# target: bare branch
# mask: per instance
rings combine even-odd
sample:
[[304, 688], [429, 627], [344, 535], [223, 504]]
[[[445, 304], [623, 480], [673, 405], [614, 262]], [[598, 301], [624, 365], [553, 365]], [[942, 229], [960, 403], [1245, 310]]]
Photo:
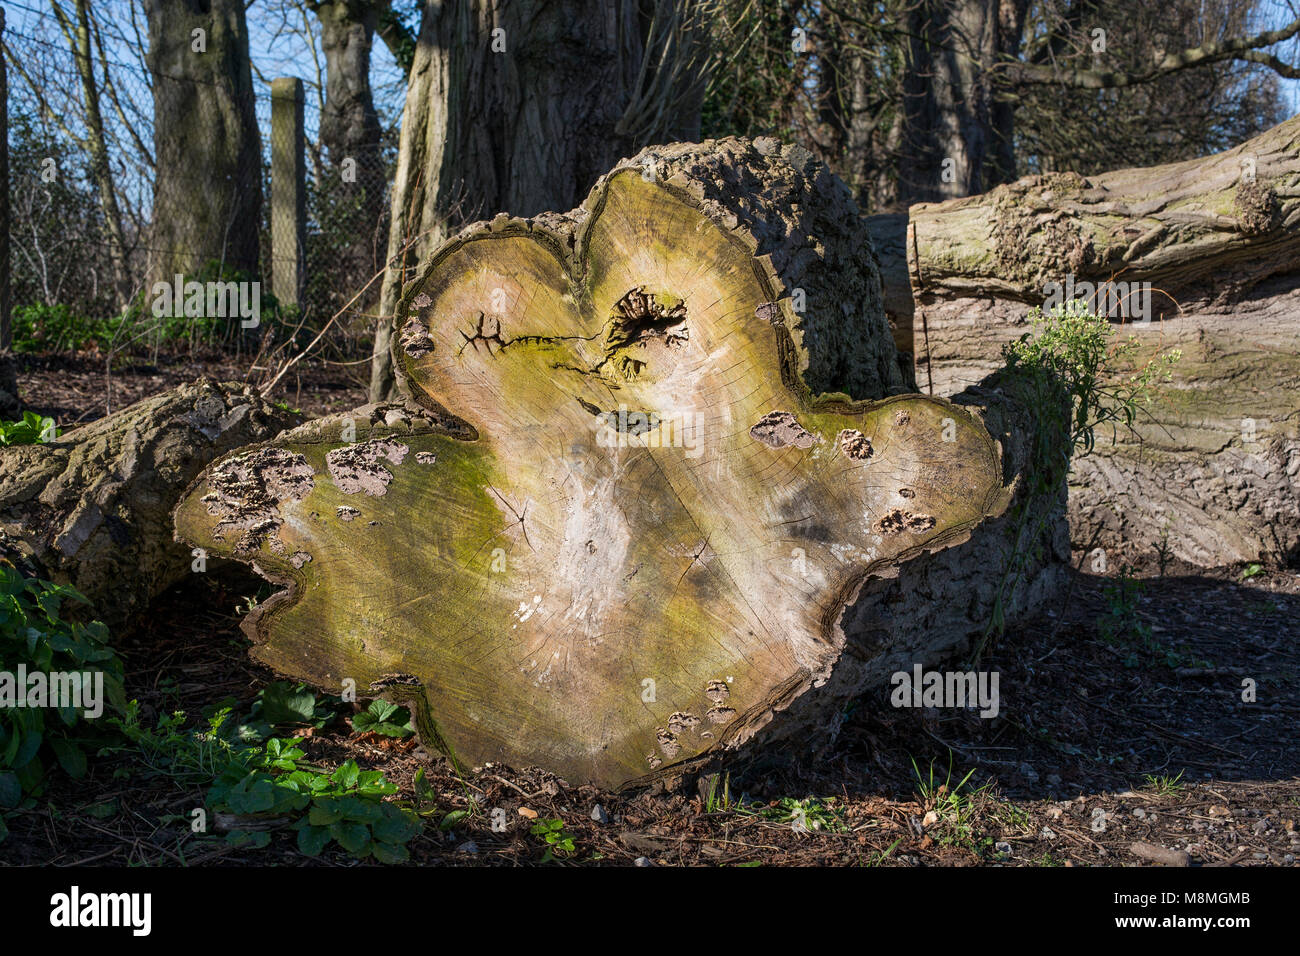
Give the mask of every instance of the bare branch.
[[1255, 52], [1261, 49], [1290, 39], [1300, 32], [1300, 17], [1281, 29], [1259, 33], [1254, 36], [1207, 43], [1165, 56], [1145, 72], [1109, 71], [1085, 69], [1063, 69], [1058, 66], [1011, 61], [996, 64], [992, 70], [1011, 83], [1019, 85], [1057, 85], [1085, 89], [1109, 89], [1151, 82], [1163, 76], [1191, 68], [1227, 61], [1248, 61], [1268, 66], [1288, 78], [1300, 77], [1300, 72], [1271, 55]]

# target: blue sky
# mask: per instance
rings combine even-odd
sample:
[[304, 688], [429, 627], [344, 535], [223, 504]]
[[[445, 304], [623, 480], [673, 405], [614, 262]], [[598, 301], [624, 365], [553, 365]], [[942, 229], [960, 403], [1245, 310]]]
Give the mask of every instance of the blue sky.
[[[258, 115], [264, 125], [269, 123], [269, 81], [277, 77], [296, 76], [308, 84], [307, 115], [309, 134], [314, 136], [319, 114], [317, 93], [311, 88], [318, 82], [317, 61], [323, 77], [324, 61], [313, 16], [305, 22], [290, 0], [256, 0], [247, 8], [250, 48], [258, 91]], [[7, 39], [19, 54], [25, 51], [49, 58], [44, 63], [25, 63], [29, 69], [48, 68], [54, 81], [72, 81], [70, 59], [47, 0], [4, 0]], [[142, 84], [143, 72], [141, 42], [148, 36], [143, 14], [134, 0], [94, 0], [93, 8], [105, 30], [105, 52], [125, 93], [148, 98]], [[399, 122], [405, 87], [403, 75], [384, 44], [376, 39], [372, 56], [372, 78], [378, 110], [385, 125]], [[309, 26], [314, 33], [315, 58], [307, 41], [306, 30]], [[72, 4], [64, 0], [62, 7], [71, 14]], [[18, 78], [10, 78], [11, 89], [19, 84]]]

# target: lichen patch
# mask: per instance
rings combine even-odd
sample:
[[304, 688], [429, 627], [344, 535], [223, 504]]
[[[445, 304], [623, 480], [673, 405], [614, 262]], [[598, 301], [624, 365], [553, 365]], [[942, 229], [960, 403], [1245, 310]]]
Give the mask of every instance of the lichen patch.
[[274, 549], [281, 552], [284, 548], [277, 535], [284, 522], [279, 510], [280, 503], [305, 499], [314, 487], [314, 472], [304, 456], [277, 448], [261, 448], [226, 460], [213, 469], [208, 479], [209, 492], [201, 499], [210, 515], [219, 518], [213, 529], [213, 538], [223, 542], [232, 531], [240, 534], [235, 544], [236, 554], [249, 554], [269, 539]]
[[735, 717], [736, 713], [735, 709], [727, 706], [715, 706], [707, 711], [705, 717], [714, 725], [727, 723]]
[[326, 463], [332, 479], [339, 489], [346, 494], [364, 493], [370, 496], [383, 496], [393, 477], [392, 473], [380, 463], [383, 458], [395, 465], [401, 464], [409, 450], [407, 445], [391, 439], [372, 439], [332, 450], [326, 455]]
[[678, 744], [676, 734], [664, 728], [658, 728], [656, 731], [656, 736], [659, 747], [665, 758], [670, 759], [674, 758], [680, 751], [680, 745]]
[[805, 450], [822, 441], [820, 437], [807, 431], [790, 412], [777, 410], [766, 414], [750, 428], [750, 436], [774, 449], [792, 445]]
[[872, 443], [862, 432], [855, 429], [845, 429], [840, 431], [837, 440], [841, 449], [847, 457], [854, 460], [863, 461], [872, 457], [873, 453]]
[[413, 358], [418, 358], [434, 350], [435, 344], [424, 324], [417, 318], [410, 318], [405, 322], [399, 338], [400, 346], [407, 355]]
[[936, 521], [934, 517], [923, 514], [919, 514], [896, 508], [884, 515], [876, 524], [876, 530], [883, 534], [892, 534], [905, 533], [918, 534], [930, 530], [935, 527]]
[[700, 718], [688, 712], [675, 712], [668, 717], [667, 730], [674, 735], [679, 735], [697, 727], [701, 722]]

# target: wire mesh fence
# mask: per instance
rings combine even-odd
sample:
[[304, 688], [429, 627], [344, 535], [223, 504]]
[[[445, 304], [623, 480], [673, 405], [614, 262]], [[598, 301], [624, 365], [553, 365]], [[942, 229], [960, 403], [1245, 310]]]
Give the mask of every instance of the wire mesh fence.
[[[223, 346], [243, 351], [311, 334], [347, 305], [384, 266], [387, 242], [388, 193], [397, 154], [396, 129], [374, 122], [359, 138], [315, 91], [303, 98], [301, 139], [272, 121], [272, 78], [245, 67], [216, 28], [200, 42], [189, 29], [176, 30], [173, 43], [151, 34], [137, 3], [113, 5], [114, 18], [102, 6], [76, 2], [41, 4], [7, 4], [3, 54], [7, 63], [11, 210], [8, 223], [15, 348], [37, 350], [84, 348], [124, 351], [173, 347]], [[301, 177], [302, 201], [295, 213], [301, 280], [291, 294], [274, 295], [273, 193], [276, 173]], [[251, 323], [173, 301], [159, 302], [158, 282], [174, 285], [178, 274], [184, 283], [258, 283], [259, 322]], [[377, 281], [345, 311], [329, 340], [336, 351], [362, 355], [371, 324], [368, 312], [379, 295]], [[291, 175], [272, 160], [297, 154]]]

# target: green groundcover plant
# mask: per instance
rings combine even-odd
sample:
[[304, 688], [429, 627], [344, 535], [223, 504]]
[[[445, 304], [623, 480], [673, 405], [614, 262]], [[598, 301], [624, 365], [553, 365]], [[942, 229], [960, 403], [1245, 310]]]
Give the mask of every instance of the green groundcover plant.
[[[86, 599], [71, 587], [23, 576], [11, 567], [0, 566], [0, 695], [15, 693], [19, 675], [42, 675], [67, 674], [81, 687], [93, 692], [97, 681], [109, 708], [123, 707], [122, 663], [107, 643], [108, 631], [101, 622], [83, 623], [65, 618], [61, 612], [66, 601], [86, 603]], [[55, 764], [77, 779], [87, 772], [87, 752], [98, 744], [86, 717], [86, 708], [54, 700], [42, 702], [59, 706], [31, 706], [23, 687], [23, 703], [0, 696], [0, 841], [8, 836], [3, 811], [31, 807], [43, 790], [48, 772]]]

